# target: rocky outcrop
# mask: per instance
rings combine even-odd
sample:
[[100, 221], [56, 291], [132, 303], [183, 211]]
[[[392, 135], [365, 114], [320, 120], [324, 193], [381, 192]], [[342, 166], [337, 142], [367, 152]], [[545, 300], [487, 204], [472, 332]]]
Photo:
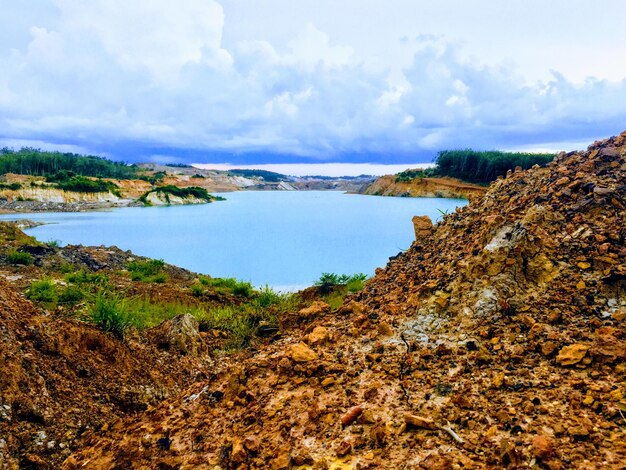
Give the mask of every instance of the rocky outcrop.
[[484, 194], [488, 188], [465, 182], [452, 178], [416, 178], [407, 182], [397, 182], [395, 175], [386, 175], [378, 178], [371, 184], [363, 188], [359, 193], [370, 195], [411, 197], [432, 197], [461, 198], [468, 199]]
[[[621, 468], [626, 458], [623, 415], [626, 411], [626, 371], [623, 352], [626, 348], [626, 245], [626, 133], [592, 145], [586, 152], [562, 154], [547, 167], [515, 172], [493, 184], [483, 197], [449, 215], [367, 283], [365, 290], [334, 313], [304, 315], [277, 341], [248, 356], [225, 361], [213, 377], [141, 416], [93, 436], [88, 447], [66, 460], [64, 468], [164, 467], [281, 468], [306, 465], [315, 468]], [[322, 332], [333, 340], [312, 341]]]
[[432, 232], [434, 228], [432, 221], [429, 216], [414, 216], [412, 219], [416, 240], [420, 240], [421, 238], [429, 236]]
[[145, 199], [149, 205], [156, 206], [176, 205], [197, 204], [203, 204], [208, 202], [206, 200], [193, 197], [186, 197], [184, 198], [165, 193], [157, 192], [151, 192], [146, 195]]

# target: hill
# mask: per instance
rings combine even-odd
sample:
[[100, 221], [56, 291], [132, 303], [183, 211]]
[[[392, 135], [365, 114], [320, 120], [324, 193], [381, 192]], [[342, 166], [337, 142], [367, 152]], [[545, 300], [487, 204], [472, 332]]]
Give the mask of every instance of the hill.
[[118, 423], [92, 435], [87, 446], [64, 462], [64, 468], [287, 468], [291, 467], [338, 468], [621, 468], [626, 458], [626, 368], [626, 217], [626, 133], [592, 145], [585, 152], [561, 154], [545, 168], [517, 171], [494, 183], [483, 197], [450, 215], [430, 230], [427, 226], [410, 249], [381, 269], [362, 291], [334, 312], [306, 309], [293, 313], [285, 323], [281, 340], [217, 363], [212, 376], [143, 414]]

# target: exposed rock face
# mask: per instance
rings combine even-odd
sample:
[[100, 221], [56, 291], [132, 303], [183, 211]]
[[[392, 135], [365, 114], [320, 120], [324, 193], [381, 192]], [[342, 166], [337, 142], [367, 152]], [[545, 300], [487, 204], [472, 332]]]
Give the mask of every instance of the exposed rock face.
[[480, 196], [486, 192], [487, 188], [477, 185], [464, 182], [454, 178], [416, 178], [408, 182], [396, 182], [396, 175], [387, 175], [378, 178], [371, 184], [363, 188], [360, 192], [361, 194], [391, 196], [418, 197], [435, 197], [458, 198], [471, 199], [469, 198]]
[[[547, 167], [515, 172], [493, 184], [484, 197], [448, 216], [368, 282], [364, 291], [334, 314], [322, 311], [300, 317], [299, 323], [282, 338], [248, 357], [225, 361], [213, 380], [197, 385], [146, 414], [93, 437], [89, 446], [65, 461], [65, 468], [163, 467], [282, 468], [302, 463], [317, 468], [514, 468], [537, 466], [553, 469], [576, 468], [620, 468], [626, 460], [626, 441], [621, 410], [626, 410], [626, 371], [623, 352], [626, 348], [626, 134], [593, 144], [586, 152], [562, 154]], [[303, 342], [320, 326], [327, 329], [333, 340], [317, 344], [314, 350]], [[242, 443], [250, 434], [260, 441], [253, 452]], [[167, 432], [168, 452], [157, 445]], [[308, 360], [295, 361], [296, 351]]]

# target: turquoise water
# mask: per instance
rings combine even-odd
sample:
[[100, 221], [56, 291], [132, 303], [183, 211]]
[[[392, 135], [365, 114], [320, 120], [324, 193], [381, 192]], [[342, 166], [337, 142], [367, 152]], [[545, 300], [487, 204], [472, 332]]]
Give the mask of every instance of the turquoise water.
[[380, 197], [347, 194], [332, 191], [272, 192], [242, 192], [221, 194], [228, 200], [205, 205], [115, 209], [101, 212], [3, 215], [0, 219], [26, 218], [50, 223], [26, 231], [41, 241], [58, 240], [62, 244], [113, 245], [140, 255], [163, 259], [167, 262], [216, 277], [237, 277], [259, 286], [267, 284], [278, 289], [293, 289], [309, 286], [324, 272], [373, 274], [375, 268], [384, 266], [390, 257], [409, 247], [414, 238], [411, 218], [415, 215], [428, 215], [434, 220], [440, 218], [441, 212], [451, 211], [467, 202], [461, 199]]

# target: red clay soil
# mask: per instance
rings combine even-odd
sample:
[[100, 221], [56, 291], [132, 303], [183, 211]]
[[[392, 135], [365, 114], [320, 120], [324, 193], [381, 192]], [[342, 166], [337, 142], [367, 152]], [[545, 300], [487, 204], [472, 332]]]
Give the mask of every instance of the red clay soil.
[[145, 412], [91, 433], [85, 447], [65, 461], [63, 468], [159, 468], [163, 469], [216, 468], [461, 468], [625, 468], [626, 456], [626, 133], [592, 145], [586, 152], [561, 154], [548, 167], [516, 172], [493, 184], [485, 195], [449, 216], [368, 282], [364, 291], [333, 313], [320, 303], [285, 320], [282, 340], [220, 362], [213, 377]]

